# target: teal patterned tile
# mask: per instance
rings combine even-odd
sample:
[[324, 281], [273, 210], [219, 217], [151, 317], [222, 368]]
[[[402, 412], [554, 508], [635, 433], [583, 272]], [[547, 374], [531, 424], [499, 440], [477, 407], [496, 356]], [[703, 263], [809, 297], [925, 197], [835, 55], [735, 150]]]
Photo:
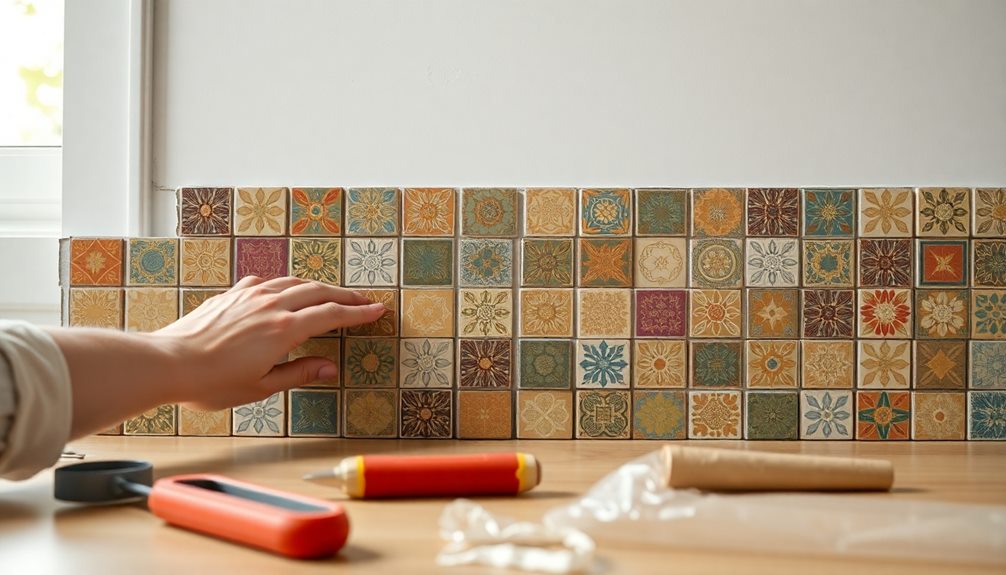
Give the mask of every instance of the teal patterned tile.
[[303, 389], [293, 389], [288, 392], [288, 432], [290, 436], [315, 437], [339, 437], [339, 390]]
[[403, 286], [453, 286], [453, 278], [454, 244], [452, 239], [421, 239], [407, 238], [402, 240], [401, 269]]
[[803, 281], [805, 287], [853, 287], [855, 278], [854, 242], [850, 240], [803, 240]]
[[1006, 391], [973, 391], [968, 393], [968, 440], [1006, 440]]
[[628, 388], [630, 384], [630, 342], [626, 340], [605, 339], [603, 340], [577, 340], [576, 345], [576, 388]]
[[803, 232], [805, 236], [828, 237], [852, 237], [856, 229], [855, 220], [856, 209], [855, 202], [855, 190], [847, 189], [804, 189], [803, 194]]
[[969, 386], [973, 389], [1006, 389], [1006, 341], [970, 341]]
[[480, 239], [461, 239], [459, 256], [460, 264], [459, 282], [462, 287], [507, 287], [513, 285], [513, 241], [509, 240], [478, 238]]
[[744, 414], [746, 423], [745, 438], [751, 440], [779, 440], [798, 439], [799, 431], [799, 396], [797, 392], [753, 392], [746, 392], [746, 403]]
[[395, 188], [350, 188], [346, 194], [346, 216], [345, 234], [349, 236], [394, 236], [399, 234], [400, 208], [400, 191]]
[[342, 206], [344, 189], [340, 188], [292, 188], [291, 193], [291, 205], [290, 234], [294, 236], [339, 236], [342, 228]]
[[627, 235], [631, 234], [632, 209], [631, 193], [629, 189], [583, 189], [580, 193], [580, 230], [582, 235], [595, 235], [616, 236]]
[[1006, 339], [1006, 290], [971, 290], [971, 334], [973, 339], [985, 339], [1002, 340]]
[[654, 188], [635, 190], [636, 202], [636, 235], [641, 236], [683, 236], [687, 234], [688, 226], [688, 189], [663, 189]]
[[128, 265], [127, 285], [134, 286], [173, 286], [178, 285], [178, 261], [179, 255], [178, 240], [174, 238], [130, 238], [128, 242]]
[[574, 263], [574, 245], [572, 239], [527, 239], [523, 241], [522, 262], [522, 284], [527, 287], [572, 287], [573, 283]]
[[472, 237], [515, 237], [517, 233], [517, 212], [518, 194], [516, 189], [502, 188], [467, 188], [462, 191], [462, 201], [461, 232], [463, 236]]
[[645, 439], [678, 440], [687, 438], [687, 404], [686, 391], [664, 391], [632, 391], [633, 404], [632, 408], [633, 416], [633, 439]]
[[573, 376], [573, 342], [569, 340], [527, 340], [523, 339], [519, 341], [520, 363], [519, 388], [542, 389], [546, 388], [563, 389], [570, 389]]
[[728, 388], [741, 388], [742, 382], [744, 355], [742, 341], [713, 341], [691, 340], [690, 347], [691, 387]]

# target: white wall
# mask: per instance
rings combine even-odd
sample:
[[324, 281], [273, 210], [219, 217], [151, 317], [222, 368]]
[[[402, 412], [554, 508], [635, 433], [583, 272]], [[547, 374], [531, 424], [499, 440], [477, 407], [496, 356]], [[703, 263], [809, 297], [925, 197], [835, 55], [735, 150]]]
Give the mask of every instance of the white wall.
[[[409, 1], [158, 0], [155, 11], [153, 180], [158, 187], [229, 184], [280, 185], [740, 185], [1004, 185], [1006, 181], [1006, 5], [1002, 0], [693, 0], [531, 0], [511, 1], [441, 0]], [[156, 233], [172, 232], [171, 196], [162, 190]]]

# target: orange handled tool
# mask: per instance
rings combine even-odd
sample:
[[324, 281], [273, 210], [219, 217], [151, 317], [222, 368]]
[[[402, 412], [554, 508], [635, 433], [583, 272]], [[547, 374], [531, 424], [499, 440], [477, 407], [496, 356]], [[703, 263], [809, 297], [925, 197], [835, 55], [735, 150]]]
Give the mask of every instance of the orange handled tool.
[[532, 454], [510, 452], [482, 454], [402, 456], [398, 455], [364, 455], [343, 459], [334, 468], [305, 476], [307, 480], [339, 487], [353, 498], [426, 497], [454, 497], [484, 495], [516, 495], [537, 486], [541, 479], [541, 466]]

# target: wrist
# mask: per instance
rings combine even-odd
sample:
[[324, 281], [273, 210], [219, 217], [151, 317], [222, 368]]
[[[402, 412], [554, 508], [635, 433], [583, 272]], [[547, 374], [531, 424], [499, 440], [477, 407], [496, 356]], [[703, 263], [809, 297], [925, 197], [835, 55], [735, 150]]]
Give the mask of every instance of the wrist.
[[146, 348], [146, 355], [152, 360], [149, 369], [154, 387], [160, 391], [163, 396], [161, 403], [179, 403], [189, 401], [193, 398], [195, 389], [200, 385], [196, 377], [201, 371], [196, 364], [198, 359], [197, 355], [183, 339], [175, 336], [155, 332], [149, 333], [135, 334], [141, 337]]

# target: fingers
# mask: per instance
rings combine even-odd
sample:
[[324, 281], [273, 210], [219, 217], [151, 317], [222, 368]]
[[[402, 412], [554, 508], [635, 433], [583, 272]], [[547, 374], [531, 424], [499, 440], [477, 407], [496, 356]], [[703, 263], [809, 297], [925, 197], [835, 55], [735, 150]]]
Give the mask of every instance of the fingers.
[[338, 287], [316, 282], [308, 282], [285, 289], [280, 295], [284, 307], [289, 310], [295, 311], [331, 302], [345, 306], [356, 306], [369, 304], [370, 300], [355, 292], [346, 288]]
[[294, 312], [298, 324], [302, 325], [306, 333], [305, 338], [324, 333], [340, 328], [353, 326], [377, 321], [387, 310], [382, 303], [373, 303], [365, 305], [343, 305], [336, 303], [330, 302], [320, 305], [316, 305]]
[[305, 357], [274, 366], [261, 380], [262, 385], [273, 393], [296, 387], [304, 386], [316, 381], [332, 379], [338, 377], [338, 368], [332, 361], [319, 357]]
[[233, 285], [229, 291], [234, 291], [263, 283], [265, 280], [257, 276], [249, 275], [250, 276], [245, 276]]

